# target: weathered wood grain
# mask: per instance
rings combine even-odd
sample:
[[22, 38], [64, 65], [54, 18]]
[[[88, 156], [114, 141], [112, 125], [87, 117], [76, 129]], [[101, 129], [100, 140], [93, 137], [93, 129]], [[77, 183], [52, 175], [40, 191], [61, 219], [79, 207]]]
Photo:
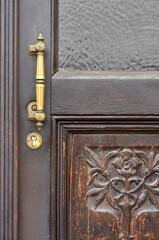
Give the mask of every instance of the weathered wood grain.
[[[19, 225], [18, 240], [33, 240], [37, 239], [46, 240], [50, 240], [50, 92], [50, 78], [51, 72], [50, 65], [53, 60], [51, 60], [53, 53], [53, 48], [51, 52], [50, 46], [53, 41], [53, 33], [51, 33], [51, 27], [52, 21], [51, 16], [52, 8], [51, 10], [52, 0], [45, 1], [41, 0], [20, 0], [19, 3], [19, 67], [19, 114], [19, 160]], [[44, 110], [46, 115], [45, 124], [39, 133], [42, 137], [43, 143], [40, 149], [34, 151], [28, 148], [25, 143], [27, 135], [31, 132], [38, 132], [35, 122], [27, 120], [27, 111], [26, 106], [29, 101], [36, 99], [35, 79], [36, 73], [36, 65], [37, 57], [33, 55], [29, 55], [28, 46], [30, 44], [36, 44], [38, 33], [42, 33], [45, 39], [46, 49], [44, 58], [45, 60], [45, 77], [46, 81]]]
[[17, 186], [18, 162], [18, 58], [17, 60], [18, 52], [18, 40], [17, 42], [18, 34], [17, 30], [18, 26], [18, 0], [12, 0], [10, 1], [6, 0], [2, 0], [0, 3], [1, 8], [0, 13], [0, 33], [1, 37], [0, 46], [1, 51], [0, 52], [0, 239], [6, 240], [10, 239], [17, 240], [18, 205], [17, 200], [18, 199]]
[[[57, 226], [57, 239], [77, 239], [75, 240], [88, 239], [92, 240], [96, 239], [103, 240], [119, 239], [123, 236], [125, 240], [135, 239], [140, 240], [157, 239], [159, 233], [157, 223], [159, 219], [158, 208], [158, 204], [159, 200], [158, 195], [153, 195], [151, 199], [148, 194], [143, 201], [142, 196], [145, 186], [151, 186], [147, 194], [151, 191], [151, 187], [158, 190], [157, 185], [152, 184], [158, 176], [144, 170], [151, 169], [155, 172], [156, 170], [152, 167], [158, 157], [159, 145], [158, 147], [159, 131], [159, 118], [149, 119], [146, 117], [132, 117], [126, 118], [122, 117], [114, 118], [99, 116], [100, 117], [76, 116], [56, 116], [52, 118], [52, 128], [55, 132], [52, 136], [53, 143], [52, 154], [52, 186], [53, 190], [52, 195], [52, 202], [57, 216], [56, 220], [53, 224]], [[130, 189], [137, 191], [129, 194], [131, 208], [126, 215], [123, 213], [126, 206], [123, 200], [119, 203], [117, 196], [120, 197], [123, 186], [129, 182]], [[106, 196], [96, 205], [98, 198], [98, 191], [102, 184], [106, 184], [108, 180], [105, 176], [106, 168], [109, 177], [112, 182], [107, 197]], [[92, 181], [89, 185], [88, 182], [91, 176], [90, 168], [94, 168], [94, 173], [99, 174], [96, 183]], [[128, 170], [119, 162], [127, 156], [130, 164]], [[148, 175], [142, 183], [143, 173]], [[110, 153], [115, 152], [110, 159]], [[133, 185], [136, 180], [137, 186]], [[119, 175], [119, 170], [123, 171]], [[93, 187], [95, 192], [91, 192]], [[121, 208], [117, 207], [117, 202]], [[122, 158], [118, 157], [121, 153]], [[57, 195], [57, 201], [54, 200]], [[115, 192], [112, 187], [117, 190]], [[129, 191], [125, 189], [123, 192]], [[56, 236], [54, 232], [53, 238]]]
[[124, 72], [96, 72], [65, 71], [56, 73], [52, 78], [51, 91], [51, 114], [58, 115], [159, 115], [159, 73], [157, 72], [141, 72], [137, 73], [133, 72], [128, 73]]

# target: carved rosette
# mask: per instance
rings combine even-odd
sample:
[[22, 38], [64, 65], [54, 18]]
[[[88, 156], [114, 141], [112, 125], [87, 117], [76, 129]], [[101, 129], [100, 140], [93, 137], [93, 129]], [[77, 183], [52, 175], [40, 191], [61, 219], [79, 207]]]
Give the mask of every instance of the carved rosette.
[[[135, 148], [122, 148], [109, 151], [101, 149], [101, 148], [97, 150], [86, 147], [87, 157], [86, 161], [88, 165], [88, 189], [86, 193], [87, 204], [89, 208], [89, 200], [93, 198], [94, 206], [95, 204], [94, 210], [98, 211], [102, 207], [102, 211], [105, 205], [102, 203], [106, 202], [109, 208], [113, 208], [116, 212], [121, 214], [120, 221], [120, 234], [119, 239], [126, 240], [135, 239], [135, 233], [132, 225], [132, 220], [136, 213], [141, 210], [141, 209], [147, 201], [151, 205], [156, 209], [158, 208], [159, 182], [159, 155], [156, 149], [152, 148], [148, 150], [143, 150]], [[107, 211], [107, 207], [105, 207], [105, 211]]]

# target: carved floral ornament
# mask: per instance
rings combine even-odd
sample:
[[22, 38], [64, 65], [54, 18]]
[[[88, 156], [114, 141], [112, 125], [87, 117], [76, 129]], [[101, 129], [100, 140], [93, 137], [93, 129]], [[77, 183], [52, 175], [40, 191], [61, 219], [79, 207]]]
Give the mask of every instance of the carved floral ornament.
[[99, 149], [98, 150], [86, 147], [87, 157], [86, 161], [88, 165], [88, 190], [86, 193], [86, 197], [89, 208], [89, 203], [92, 198], [95, 206], [94, 210], [98, 211], [106, 205], [103, 204], [105, 200], [110, 209], [112, 208], [115, 210], [116, 214], [120, 214], [120, 233], [119, 240], [126, 240], [135, 239], [134, 219], [137, 212], [141, 211], [141, 210], [147, 202], [157, 210], [158, 209], [159, 181], [159, 155], [153, 147], [149, 150], [145, 150], [129, 148], [123, 148], [110, 151], [106, 150]]

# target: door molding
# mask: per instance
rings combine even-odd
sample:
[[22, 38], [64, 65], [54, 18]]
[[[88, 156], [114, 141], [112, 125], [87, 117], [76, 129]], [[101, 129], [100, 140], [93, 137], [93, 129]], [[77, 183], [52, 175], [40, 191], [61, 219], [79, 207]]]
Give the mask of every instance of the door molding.
[[1, 69], [0, 74], [1, 72], [0, 90], [1, 88], [0, 101], [1, 106], [0, 123], [0, 171], [1, 176], [0, 183], [0, 239], [9, 240], [7, 239], [17, 240], [18, 206], [17, 202], [18, 198], [18, 188], [17, 184], [18, 166], [18, 40], [17, 42], [18, 34], [18, 0], [1, 0], [1, 18], [0, 22], [1, 26], [1, 51], [0, 55]]
[[[70, 215], [70, 208], [69, 190], [70, 182], [69, 178], [71, 169], [70, 164], [73, 154], [74, 139], [73, 135], [90, 134], [97, 134], [122, 133], [126, 134], [137, 133], [143, 133], [147, 134], [152, 133], [157, 133], [159, 130], [159, 116], [153, 116], [149, 117], [145, 116], [82, 116], [57, 116], [51, 115], [51, 130], [52, 134], [51, 159], [51, 216], [50, 214], [51, 222], [51, 239], [70, 239], [70, 227], [69, 223]], [[131, 225], [134, 233], [135, 225], [136, 218]], [[100, 145], [96, 147], [106, 147], [104, 146]], [[87, 199], [83, 199], [84, 203]], [[142, 216], [142, 212], [138, 211]]]
[[59, 23], [59, 0], [51, 0], [51, 37], [50, 35], [51, 39], [50, 46], [51, 46], [50, 63], [51, 68], [50, 69], [50, 73], [52, 77], [58, 70], [58, 41]]

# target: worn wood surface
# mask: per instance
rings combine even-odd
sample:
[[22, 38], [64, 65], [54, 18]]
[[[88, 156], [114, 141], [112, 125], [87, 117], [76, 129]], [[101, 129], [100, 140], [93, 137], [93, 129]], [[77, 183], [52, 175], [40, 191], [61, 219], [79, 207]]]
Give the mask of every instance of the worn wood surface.
[[112, 117], [86, 117], [61, 116], [57, 117], [52, 117], [52, 128], [54, 132], [52, 140], [54, 142], [52, 150], [52, 208], [56, 214], [56, 221], [52, 221], [52, 227], [58, 231], [52, 235], [53, 239], [81, 239], [116, 240], [123, 239], [128, 240], [132, 239], [137, 240], [154, 240], [158, 239], [158, 227], [159, 215], [158, 204], [159, 200], [158, 195], [158, 170], [159, 148], [158, 144], [159, 138], [159, 119], [143, 117], [126, 117], [128, 118], [120, 117], [116, 118]]
[[[55, 240], [79, 240], [83, 239], [94, 240], [124, 240], [157, 240], [159, 234], [157, 224], [159, 220], [158, 201], [158, 189], [159, 117], [159, 72], [139, 73], [127, 72], [59, 72], [50, 79], [50, 75], [56, 72], [58, 68], [58, 38], [57, 15], [58, 2], [37, 0], [20, 0], [19, 5], [19, 34], [17, 47], [17, 1], [1, 1], [1, 63], [1, 125], [0, 130], [1, 142], [0, 155], [1, 173], [0, 188], [1, 192], [0, 201], [0, 239], [33, 240], [37, 239], [44, 240], [48, 239]], [[27, 121], [27, 111], [25, 107], [30, 100], [35, 99], [35, 79], [36, 57], [28, 55], [28, 45], [34, 43], [39, 32], [44, 34], [47, 49], [45, 56], [46, 85], [45, 102], [46, 122], [40, 133], [43, 138], [43, 146], [37, 151], [32, 151], [26, 147], [25, 142], [27, 134], [33, 131], [37, 131], [35, 123]], [[17, 195], [17, 152], [19, 156], [19, 195]], [[17, 94], [17, 56], [19, 56], [19, 91]], [[19, 225], [17, 237], [17, 196], [19, 196]], [[19, 115], [19, 144], [17, 148], [17, 119]], [[19, 94], [19, 106], [16, 102]], [[39, 14], [34, 14], [36, 8]], [[156, 66], [150, 70], [156, 70]], [[52, 123], [50, 126], [50, 115]]]
[[[50, 75], [53, 70], [53, 65], [50, 70], [50, 64], [52, 61], [53, 53], [50, 49], [50, 46], [53, 40], [51, 37], [54, 33], [51, 33], [52, 22], [51, 15], [51, 7], [52, 1], [48, 0], [47, 1], [39, 0], [20, 0], [19, 3], [19, 80], [19, 127], [20, 131], [19, 132], [19, 229], [18, 240], [34, 240], [38, 239], [45, 240], [50, 239], [50, 113], [49, 115], [50, 107]], [[36, 65], [36, 56], [32, 55], [29, 55], [28, 44], [35, 44], [39, 33], [42, 33], [45, 39], [46, 49], [44, 58], [45, 60], [45, 76], [46, 82], [44, 107], [45, 107], [46, 118], [44, 126], [39, 133], [35, 122], [27, 120], [27, 110], [26, 106], [28, 102], [35, 99], [36, 90], [35, 87]], [[43, 143], [40, 149], [36, 150], [30, 150], [26, 145], [26, 136], [32, 132], [38, 132], [42, 137]]]
[[52, 77], [51, 92], [51, 114], [58, 115], [130, 115], [159, 115], [159, 93], [159, 72], [151, 72], [147, 73], [142, 72], [137, 73], [133, 72], [130, 73], [126, 72], [84, 72], [76, 71], [68, 72], [63, 71], [59, 72]]
[[112, 240], [153, 240], [158, 238], [158, 229], [159, 213], [158, 206], [159, 202], [158, 193], [158, 188], [159, 130], [159, 115], [158, 101], [159, 77], [158, 72], [153, 72], [146, 73], [140, 72], [136, 73], [116, 72], [70, 72], [58, 72], [52, 77], [51, 88], [52, 142], [52, 191], [52, 212], [56, 212], [57, 219], [53, 216], [52, 228], [58, 230], [52, 233], [53, 239], [67, 239]]
[[9, 240], [7, 239], [17, 240], [17, 235], [18, 205], [17, 201], [18, 197], [17, 191], [18, 189], [17, 185], [18, 163], [18, 67], [18, 58], [17, 60], [18, 52], [18, 46], [17, 42], [18, 34], [17, 27], [18, 19], [17, 21], [18, 13], [18, 1], [10, 0], [12, 1], [5, 0], [0, 1], [0, 33], [1, 39], [0, 44], [0, 239], [3, 240]]

